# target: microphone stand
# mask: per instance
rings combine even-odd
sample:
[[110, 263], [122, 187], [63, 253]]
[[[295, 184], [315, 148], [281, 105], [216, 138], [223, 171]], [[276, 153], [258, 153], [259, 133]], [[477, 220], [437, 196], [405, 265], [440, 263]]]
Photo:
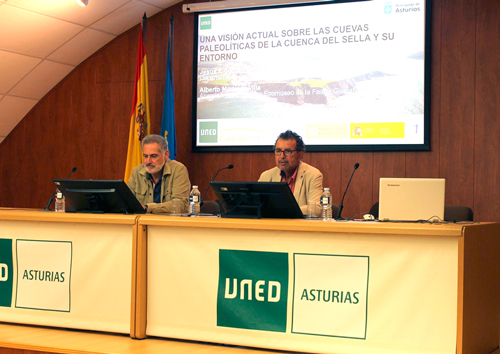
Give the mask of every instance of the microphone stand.
[[[46, 206], [43, 210], [46, 211], [53, 211], [50, 208], [50, 206], [52, 203], [54, 199], [54, 195], [56, 192], [58, 188], [56, 186], [56, 188], [52, 194]], [[65, 179], [68, 179], [77, 169], [78, 168], [74, 167]]]
[[[227, 166], [219, 169], [214, 176], [210, 182], [214, 181], [217, 176], [219, 172], [225, 169], [231, 169], [235, 166], [232, 164], [231, 164]], [[206, 195], [210, 187], [210, 183], [209, 182], [208, 186], [205, 191], [202, 198], [200, 204], [200, 208], [203, 204], [203, 202]]]
[[341, 215], [343, 208], [343, 204], [345, 196], [350, 184], [354, 174], [356, 170], [359, 166], [359, 162], [354, 165], [354, 169], [352, 173], [346, 188], [342, 198], [341, 202], [339, 206], [337, 217], [336, 216], [335, 220], [342, 220]]

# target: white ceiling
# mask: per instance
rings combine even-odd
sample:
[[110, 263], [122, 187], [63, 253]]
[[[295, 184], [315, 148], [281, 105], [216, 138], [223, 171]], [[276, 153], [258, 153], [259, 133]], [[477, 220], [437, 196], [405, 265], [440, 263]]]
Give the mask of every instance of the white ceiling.
[[88, 6], [84, 7], [77, 4], [76, 0], [0, 0], [0, 143], [36, 104], [47, 93], [79, 64], [99, 49], [125, 31], [141, 22], [144, 12], [150, 17], [182, 0], [89, 0]]

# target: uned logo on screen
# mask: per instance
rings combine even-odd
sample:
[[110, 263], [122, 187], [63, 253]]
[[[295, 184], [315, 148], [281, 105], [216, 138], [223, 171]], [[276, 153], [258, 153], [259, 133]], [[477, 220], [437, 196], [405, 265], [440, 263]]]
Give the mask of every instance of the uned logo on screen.
[[217, 133], [216, 129], [203, 129], [200, 131], [200, 135], [213, 135], [213, 136], [217, 135]]
[[202, 143], [217, 143], [218, 141], [218, 122], [200, 122], [199, 129], [199, 142]]
[[211, 29], [211, 24], [212, 24], [211, 20], [211, 16], [207, 16], [205, 17], [201, 17], [200, 20], [200, 29], [203, 30]]

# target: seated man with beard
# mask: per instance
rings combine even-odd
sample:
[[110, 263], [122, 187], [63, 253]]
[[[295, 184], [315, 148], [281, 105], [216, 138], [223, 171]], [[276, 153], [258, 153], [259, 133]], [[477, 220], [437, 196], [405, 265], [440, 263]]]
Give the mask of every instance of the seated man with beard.
[[133, 169], [127, 184], [138, 200], [145, 208], [147, 213], [170, 213], [173, 198], [181, 201], [181, 210], [186, 210], [188, 205], [190, 189], [191, 187], [187, 168], [181, 163], [177, 161], [169, 159], [168, 143], [162, 136], [153, 134], [145, 137], [142, 142], [143, 158], [143, 164], [137, 166]]

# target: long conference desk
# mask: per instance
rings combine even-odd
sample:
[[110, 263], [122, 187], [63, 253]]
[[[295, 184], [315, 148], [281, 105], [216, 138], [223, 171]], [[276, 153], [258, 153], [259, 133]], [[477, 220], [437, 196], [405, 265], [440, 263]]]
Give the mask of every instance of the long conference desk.
[[136, 339], [167, 338], [278, 350], [321, 353], [398, 353], [489, 354], [498, 346], [500, 334], [500, 225], [495, 223], [433, 224], [365, 222], [324, 222], [317, 220], [262, 220], [178, 217], [147, 215], [95, 215], [0, 209], [0, 322], [127, 334]]

